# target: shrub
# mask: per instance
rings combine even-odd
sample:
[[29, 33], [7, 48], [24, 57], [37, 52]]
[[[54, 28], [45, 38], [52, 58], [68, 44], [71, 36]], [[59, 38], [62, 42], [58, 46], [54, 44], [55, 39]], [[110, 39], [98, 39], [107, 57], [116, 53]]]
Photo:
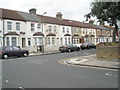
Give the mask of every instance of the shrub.
[[101, 43], [97, 44], [98, 48], [100, 46], [120, 46], [120, 43], [107, 42], [99, 42]]

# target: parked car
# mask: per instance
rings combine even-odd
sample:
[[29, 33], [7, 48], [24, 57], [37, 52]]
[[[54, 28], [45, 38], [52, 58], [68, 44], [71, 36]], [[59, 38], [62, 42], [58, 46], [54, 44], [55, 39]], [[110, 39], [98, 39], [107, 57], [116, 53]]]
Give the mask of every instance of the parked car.
[[82, 50], [87, 49], [94, 48], [95, 50], [96, 47], [97, 46], [92, 43], [83, 43], [81, 46], [81, 48]]
[[29, 54], [28, 50], [22, 50], [19, 48], [15, 46], [7, 46], [3, 47], [0, 47], [0, 58], [4, 59], [8, 59], [10, 57], [17, 56], [18, 57], [22, 56], [25, 57], [29, 55]]
[[80, 50], [81, 48], [82, 43], [77, 43], [79, 44], [74, 44], [72, 45], [77, 46]]
[[73, 45], [74, 44], [69, 44], [71, 45], [64, 45], [60, 47], [59, 46], [59, 51], [64, 52], [68, 52], [77, 51], [75, 50], [79, 51], [79, 48], [78, 47]]

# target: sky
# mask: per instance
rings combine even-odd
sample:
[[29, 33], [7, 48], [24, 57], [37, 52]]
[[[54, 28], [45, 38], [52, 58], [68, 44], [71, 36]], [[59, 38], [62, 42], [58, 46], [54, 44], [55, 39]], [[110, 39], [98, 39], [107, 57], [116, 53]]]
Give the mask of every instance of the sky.
[[46, 13], [47, 11], [46, 16], [49, 16], [56, 17], [56, 13], [59, 12], [61, 12], [63, 14], [63, 18], [66, 19], [68, 19], [80, 21], [84, 21], [86, 20], [84, 16], [90, 12], [90, 5], [92, 0], [0, 0], [0, 8], [2, 8], [14, 10], [26, 12], [29, 12], [29, 9], [34, 8], [38, 9], [37, 10], [37, 14], [42, 15], [45, 11]]

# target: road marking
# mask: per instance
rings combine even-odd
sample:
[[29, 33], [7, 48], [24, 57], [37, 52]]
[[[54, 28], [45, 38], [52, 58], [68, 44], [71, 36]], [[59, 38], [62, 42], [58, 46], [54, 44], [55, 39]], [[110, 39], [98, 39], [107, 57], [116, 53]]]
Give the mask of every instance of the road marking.
[[83, 59], [80, 61], [78, 62], [83, 62], [89, 60], [87, 59]]
[[104, 75], [108, 76], [112, 76], [111, 72], [107, 73]]
[[67, 62], [72, 63], [78, 63], [87, 61], [89, 59], [81, 59], [83, 60], [77, 59], [72, 59], [68, 60], [64, 60]]
[[5, 80], [6, 83], [8, 83], [8, 80]]
[[101, 68], [99, 67], [100, 68], [96, 67], [85, 66], [75, 65], [69, 64], [65, 62], [67, 58], [65, 59], [59, 60], [58, 63], [69, 66], [81, 67], [90, 68], [103, 70], [114, 71], [120, 71], [116, 69]]

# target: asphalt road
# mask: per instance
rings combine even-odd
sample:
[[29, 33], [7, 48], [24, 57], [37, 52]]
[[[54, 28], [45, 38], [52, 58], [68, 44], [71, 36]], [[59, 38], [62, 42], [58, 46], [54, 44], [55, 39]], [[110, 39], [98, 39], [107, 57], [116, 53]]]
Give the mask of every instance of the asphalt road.
[[103, 69], [80, 67], [69, 66], [58, 63], [58, 60], [71, 57], [87, 55], [94, 54], [96, 51], [92, 49], [93, 50], [86, 50], [68, 53], [60, 53], [47, 55], [37, 56], [32, 56], [24, 58], [14, 58], [6, 60], [1, 61], [2, 63], [2, 87], [5, 88], [46, 88], [118, 88], [118, 72], [116, 71], [109, 70]]

